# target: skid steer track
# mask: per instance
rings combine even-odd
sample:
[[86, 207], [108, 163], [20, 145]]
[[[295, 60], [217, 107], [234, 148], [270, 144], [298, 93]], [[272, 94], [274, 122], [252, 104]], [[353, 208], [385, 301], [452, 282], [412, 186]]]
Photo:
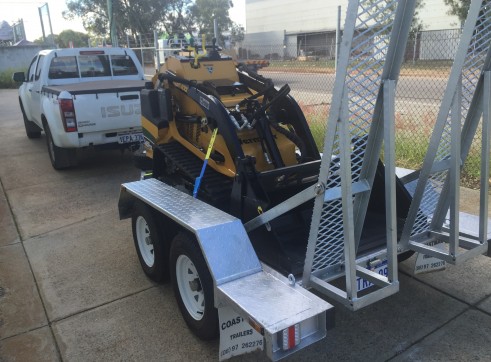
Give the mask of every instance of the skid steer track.
[[[196, 178], [200, 175], [201, 169], [203, 165], [203, 161], [191, 153], [183, 146], [177, 142], [170, 142], [158, 146], [158, 150], [161, 152], [165, 159], [166, 166], [165, 175], [162, 175], [162, 180], [170, 182], [176, 186], [178, 186], [174, 180], [177, 179], [173, 177], [177, 173], [184, 178], [184, 185], [191, 192]], [[217, 172], [210, 167], [207, 167], [200, 188], [200, 195], [207, 199], [211, 204], [216, 206], [221, 205], [226, 205], [229, 203], [232, 184], [233, 180]], [[171, 177], [171, 180], [167, 179], [166, 175]], [[182, 182], [182, 179], [178, 178]]]

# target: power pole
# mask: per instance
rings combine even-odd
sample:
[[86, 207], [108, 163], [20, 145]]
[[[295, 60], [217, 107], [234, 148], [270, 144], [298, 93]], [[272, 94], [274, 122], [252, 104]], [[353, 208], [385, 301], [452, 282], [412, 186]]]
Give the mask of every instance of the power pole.
[[38, 10], [40, 18], [41, 26], [42, 30], [43, 42], [44, 44], [46, 41], [45, 31], [44, 26], [42, 14], [42, 7], [39, 7]]
[[43, 36], [43, 40], [45, 43], [46, 39], [44, 26], [43, 17], [43, 16], [42, 12], [44, 7], [46, 7], [46, 11], [48, 19], [49, 29], [50, 27], [51, 40], [52, 46], [55, 46], [55, 42], [53, 32], [52, 27], [49, 10], [49, 6], [48, 3], [45, 3], [45, 4], [38, 8], [41, 24]]
[[114, 18], [113, 5], [113, 0], [107, 0], [107, 6], [109, 19], [110, 29], [110, 34], [111, 42], [113, 47], [118, 47], [118, 39], [116, 31], [116, 22]]

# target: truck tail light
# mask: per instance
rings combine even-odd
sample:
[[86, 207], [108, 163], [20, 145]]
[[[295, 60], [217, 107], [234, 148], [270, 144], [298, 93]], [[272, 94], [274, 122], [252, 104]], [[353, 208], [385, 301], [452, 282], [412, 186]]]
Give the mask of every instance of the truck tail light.
[[282, 346], [283, 350], [288, 350], [296, 346], [300, 343], [301, 338], [300, 333], [300, 324], [296, 324], [287, 328], [282, 331]]
[[64, 128], [66, 132], [77, 132], [77, 127], [75, 111], [73, 101], [72, 99], [59, 99], [60, 111], [63, 124]]

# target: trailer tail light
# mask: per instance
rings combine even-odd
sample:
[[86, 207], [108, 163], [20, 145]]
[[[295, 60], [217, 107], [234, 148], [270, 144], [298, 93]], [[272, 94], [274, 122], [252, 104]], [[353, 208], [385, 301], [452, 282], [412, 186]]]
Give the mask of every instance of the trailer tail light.
[[300, 333], [300, 324], [296, 324], [287, 328], [282, 331], [282, 346], [283, 350], [288, 350], [296, 346], [300, 343], [301, 338]]
[[63, 124], [64, 128], [66, 132], [77, 132], [77, 127], [75, 111], [73, 101], [72, 99], [59, 99], [60, 111]]

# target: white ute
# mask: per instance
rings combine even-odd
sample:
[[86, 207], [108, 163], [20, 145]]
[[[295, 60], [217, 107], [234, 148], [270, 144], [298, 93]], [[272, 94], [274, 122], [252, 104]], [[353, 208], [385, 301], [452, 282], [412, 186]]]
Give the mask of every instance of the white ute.
[[41, 131], [45, 131], [51, 163], [55, 169], [61, 169], [76, 165], [76, 149], [91, 146], [107, 146], [128, 147], [143, 140], [140, 119], [140, 91], [145, 85], [143, 70], [133, 51], [125, 48], [73, 48], [63, 49], [43, 50], [34, 57], [26, 74], [22, 72], [14, 73], [13, 80], [22, 83], [19, 89], [19, 101], [23, 115], [26, 133], [29, 138], [40, 138]]

